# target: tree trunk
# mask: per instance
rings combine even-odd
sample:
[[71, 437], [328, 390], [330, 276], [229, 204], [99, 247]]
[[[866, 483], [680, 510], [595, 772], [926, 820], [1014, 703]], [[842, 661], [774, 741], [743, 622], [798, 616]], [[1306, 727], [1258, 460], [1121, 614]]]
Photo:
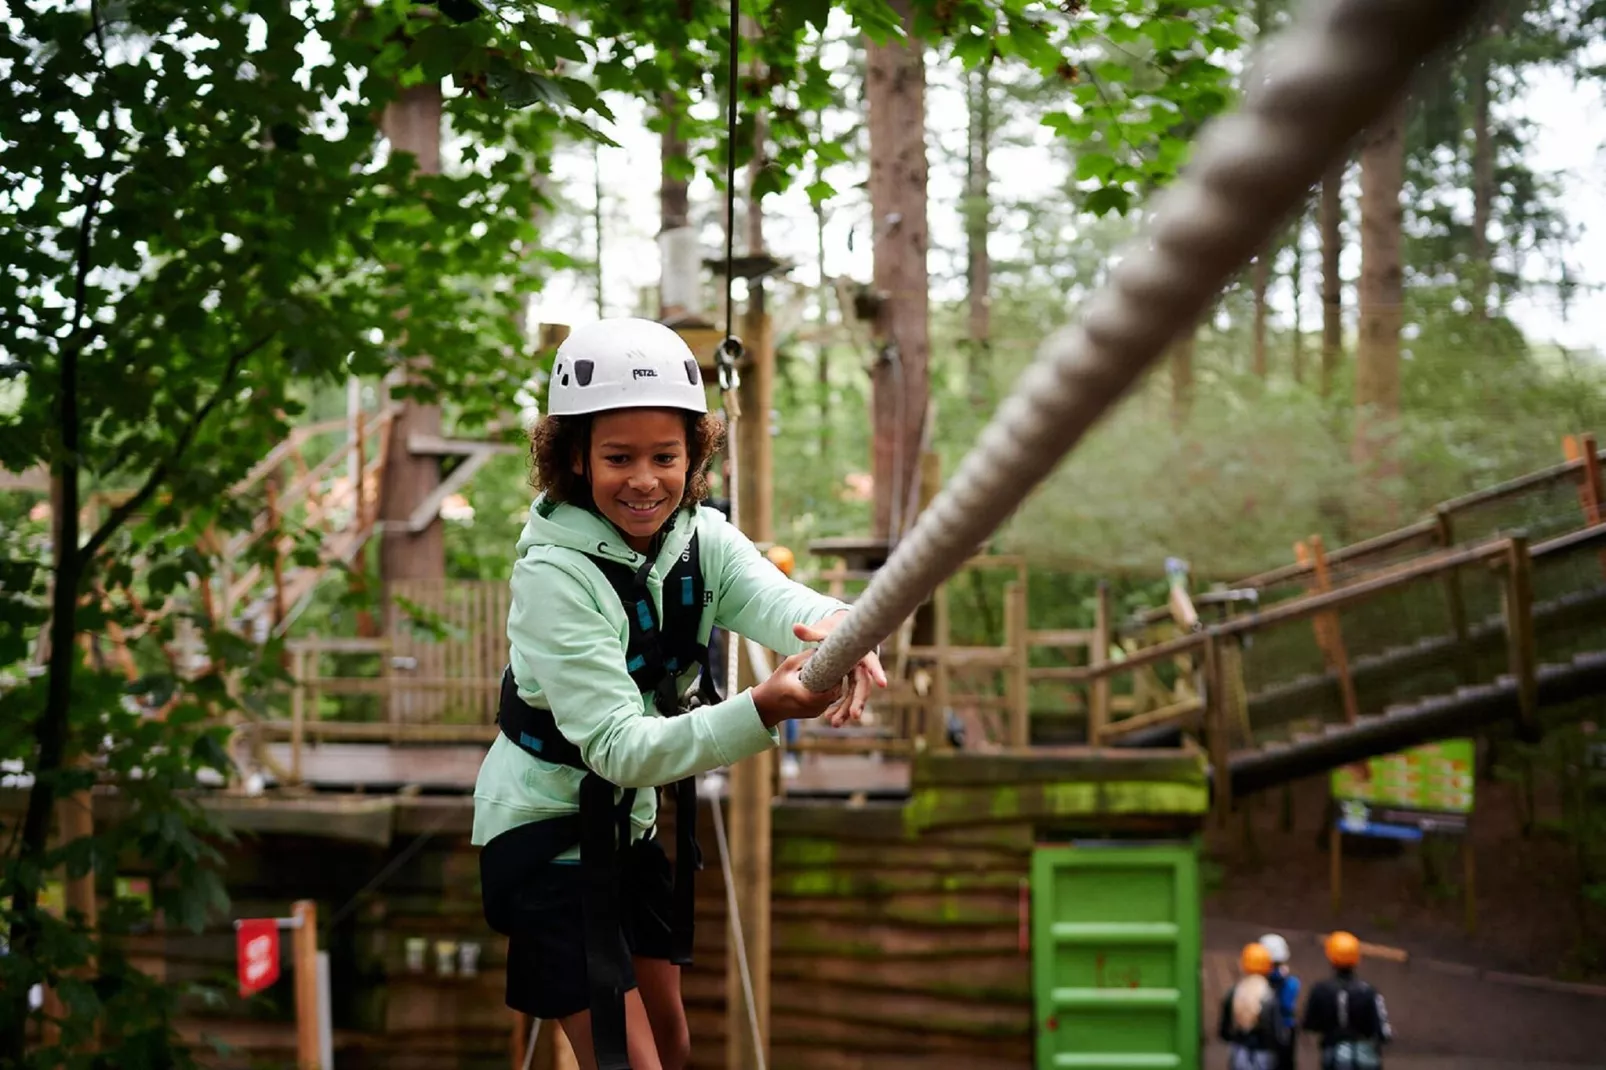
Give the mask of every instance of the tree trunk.
[[1343, 214], [1342, 187], [1347, 161], [1341, 160], [1331, 166], [1322, 180], [1319, 211], [1322, 311], [1322, 336], [1320, 382], [1321, 397], [1330, 397], [1334, 377], [1342, 360], [1342, 291], [1339, 265], [1342, 251], [1342, 228]]
[[1487, 47], [1480, 43], [1471, 49], [1468, 75], [1473, 103], [1473, 199], [1472, 250], [1473, 314], [1479, 321], [1487, 318], [1493, 272], [1489, 233], [1494, 192], [1494, 150], [1490, 117], [1491, 77]]
[[701, 313], [698, 290], [701, 268], [695, 230], [690, 224], [689, 185], [679, 172], [687, 155], [687, 146], [680, 134], [679, 106], [673, 94], [661, 94], [660, 105], [665, 124], [661, 137], [660, 230], [660, 256], [659, 317], [667, 322]]
[[1392, 423], [1399, 416], [1401, 303], [1403, 296], [1401, 255], [1405, 104], [1403, 99], [1387, 110], [1369, 133], [1361, 155], [1361, 266], [1355, 400], [1356, 410], [1352, 456], [1368, 480], [1375, 483], [1393, 473], [1390, 461]]
[[986, 355], [990, 348], [990, 295], [991, 265], [988, 244], [990, 225], [990, 151], [992, 136], [990, 61], [971, 74], [965, 212], [967, 247], [967, 335], [969, 350], [969, 378], [973, 400], [979, 400], [979, 387], [986, 377]]
[[[34, 775], [16, 849], [17, 871], [39, 870], [50, 841], [51, 828], [57, 807], [57, 777], [66, 764], [75, 654], [76, 614], [85, 561], [79, 550], [80, 487], [79, 483], [80, 427], [77, 374], [78, 344], [75, 338], [63, 349], [58, 409], [62, 446], [52, 466], [53, 576], [51, 616], [48, 627], [46, 705], [32, 729], [37, 748], [33, 769]], [[7, 941], [12, 952], [27, 961], [38, 955], [40, 930], [36, 924], [37, 886], [19, 883], [5, 889], [11, 899], [12, 921]], [[22, 978], [3, 995], [12, 1004], [0, 1016], [6, 1027], [0, 1038], [0, 1065], [22, 1066], [30, 987], [44, 978], [36, 975]], [[93, 201], [87, 214], [93, 217]]]
[[[440, 484], [439, 458], [412, 454], [408, 444], [411, 436], [440, 434], [442, 413], [438, 405], [426, 405], [407, 399], [391, 431], [380, 496], [380, 519], [404, 523]], [[440, 135], [441, 97], [438, 83], [427, 83], [407, 89], [386, 110], [382, 126], [396, 151], [414, 154], [420, 174], [438, 174], [440, 170]], [[441, 579], [445, 576], [443, 526], [437, 516], [419, 533], [387, 527], [381, 541], [381, 576], [386, 582], [401, 579]]]
[[1186, 422], [1191, 412], [1194, 392], [1194, 356], [1197, 328], [1191, 328], [1173, 343], [1170, 358], [1172, 416], [1173, 425], [1180, 429]]
[[927, 252], [927, 165], [925, 141], [923, 45], [913, 34], [910, 0], [891, 0], [908, 33], [905, 40], [866, 45], [871, 207], [874, 231], [874, 287], [882, 298], [872, 326], [879, 353], [872, 379], [874, 502], [873, 532], [878, 536], [895, 536], [906, 521], [913, 490], [918, 484], [920, 437], [929, 391], [929, 342]]
[[1291, 371], [1295, 384], [1304, 384], [1304, 349], [1302, 297], [1304, 262], [1303, 247], [1308, 207], [1307, 201], [1295, 222], [1291, 243], [1292, 260], [1290, 272], [1290, 282], [1292, 294], [1292, 338]]
[[823, 464], [830, 456], [831, 448], [830, 342], [827, 334], [829, 311], [826, 259], [825, 227], [826, 217], [824, 203], [819, 201], [815, 206], [816, 220], [816, 256], [819, 287], [817, 294], [817, 316], [819, 339], [816, 349], [817, 369], [817, 399], [819, 410], [817, 424], [819, 459]]
[[593, 283], [597, 315], [599, 319], [606, 317], [604, 267], [604, 232], [605, 228], [604, 187], [600, 155], [601, 143], [593, 143], [593, 238], [594, 242], [593, 257]]
[[1274, 255], [1274, 249], [1268, 248], [1256, 257], [1251, 268], [1253, 303], [1252, 326], [1252, 372], [1256, 378], [1263, 381], [1268, 377], [1269, 365], [1267, 349], [1267, 292], [1269, 288], [1271, 261]]

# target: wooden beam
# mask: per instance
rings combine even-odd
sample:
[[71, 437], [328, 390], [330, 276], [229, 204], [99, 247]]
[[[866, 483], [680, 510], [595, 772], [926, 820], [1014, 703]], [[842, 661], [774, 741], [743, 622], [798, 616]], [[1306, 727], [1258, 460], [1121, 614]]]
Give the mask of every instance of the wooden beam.
[[[730, 769], [729, 842], [737, 917], [729, 921], [741, 923], [753, 990], [753, 1004], [750, 1011], [743, 990], [735, 940], [726, 942], [726, 1065], [739, 1066], [767, 1065], [770, 1007], [770, 963], [771, 813], [776, 775], [775, 750], [768, 750]], [[741, 378], [739, 403], [742, 415], [736, 426], [738, 526], [755, 542], [766, 543], [774, 540], [773, 441], [770, 435], [770, 414], [773, 404], [775, 357], [769, 319], [760, 308], [748, 310], [743, 329], [751, 363]], [[739, 645], [738, 666], [744, 687], [757, 683], [757, 664], [744, 643]], [[756, 1052], [750, 1017], [757, 1019], [763, 1053]]]
[[1023, 582], [1015, 580], [1006, 584], [1005, 602], [1010, 660], [1007, 671], [1006, 693], [1009, 699], [1009, 722], [1008, 738], [1011, 745], [1024, 748], [1030, 744], [1030, 698], [1027, 589]]
[[[1095, 664], [1109, 661], [1111, 632], [1111, 599], [1108, 581], [1100, 580], [1096, 588], [1095, 620], [1090, 649], [1090, 661]], [[1092, 681], [1089, 701], [1088, 742], [1092, 744], [1101, 743], [1110, 718], [1110, 684], [1107, 676]]]
[[384, 524], [385, 531], [402, 530], [411, 533], [421, 532], [438, 519], [440, 510], [446, 499], [459, 490], [487, 463], [502, 450], [483, 448], [468, 452], [465, 458], [448, 477], [432, 490], [416, 507], [408, 519], [401, 523], [390, 521]]
[[471, 457], [486, 452], [493, 454], [520, 453], [526, 448], [520, 444], [492, 440], [449, 438], [431, 434], [414, 433], [407, 436], [407, 449], [411, 454], [430, 457], [459, 456]]

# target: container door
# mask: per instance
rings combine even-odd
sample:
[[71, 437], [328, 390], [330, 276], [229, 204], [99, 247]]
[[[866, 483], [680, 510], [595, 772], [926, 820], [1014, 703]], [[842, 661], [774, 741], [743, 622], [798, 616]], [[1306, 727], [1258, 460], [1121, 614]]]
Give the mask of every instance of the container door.
[[1140, 1068], [1198, 1070], [1200, 1063], [1200, 910], [1197, 853], [1194, 845], [1098, 845], [1039, 847], [1033, 855], [1031, 878], [1036, 1067], [1040, 1070]]

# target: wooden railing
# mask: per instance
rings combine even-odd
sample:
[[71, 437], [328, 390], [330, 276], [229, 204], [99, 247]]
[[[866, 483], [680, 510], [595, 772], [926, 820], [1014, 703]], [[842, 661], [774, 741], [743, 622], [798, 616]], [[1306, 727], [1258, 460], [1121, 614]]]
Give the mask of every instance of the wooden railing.
[[[261, 495], [265, 503], [247, 530], [209, 544], [223, 561], [216, 580], [202, 585], [203, 606], [209, 617], [275, 635], [284, 635], [312, 597], [316, 585], [331, 566], [351, 562], [373, 531], [378, 512], [379, 491], [396, 411], [388, 409], [377, 414], [355, 413], [353, 417], [297, 427], [229, 491], [235, 497]], [[294, 565], [288, 556], [295, 540], [283, 530], [288, 521], [317, 536], [320, 556], [314, 565]], [[314, 443], [343, 432], [345, 442], [320, 451], [312, 449]], [[266, 554], [254, 553], [272, 533], [276, 533]], [[243, 563], [242, 558], [267, 558]]]
[[[1568, 436], [1564, 443], [1567, 461], [1437, 504], [1428, 517], [1389, 532], [1326, 553], [1326, 565], [1348, 569], [1367, 568], [1366, 562], [1385, 557], [1403, 548], [1448, 549], [1456, 544], [1456, 518], [1496, 503], [1511, 501], [1529, 493], [1572, 480], [1580, 486], [1581, 525], [1597, 524], [1601, 499], [1601, 467], [1606, 454], [1597, 449], [1594, 435]], [[1296, 562], [1232, 582], [1230, 588], [1260, 590], [1311, 579], [1316, 569], [1315, 561]], [[1590, 501], [1597, 503], [1594, 519], [1590, 513]]]
[[[1170, 723], [1203, 730], [1217, 782], [1217, 806], [1230, 806], [1229, 753], [1234, 738], [1241, 738], [1248, 727], [1240, 680], [1235, 687], [1227, 656], [1247, 637], [1281, 626], [1316, 620], [1427, 579], [1452, 579], [1464, 569], [1488, 565], [1499, 572], [1507, 670], [1515, 684], [1519, 726], [1527, 736], [1538, 732], [1537, 670], [1539, 659], [1534, 622], [1534, 564], [1548, 563], [1582, 551], [1597, 552], [1606, 545], [1606, 524], [1599, 524], [1529, 546], [1525, 536], [1514, 535], [1443, 553], [1328, 591], [1280, 603], [1253, 614], [1202, 627], [1199, 631], [1151, 646], [1121, 661], [1106, 661], [1066, 673], [1067, 677], [1089, 686], [1173, 657], [1192, 657], [1201, 677], [1204, 699], [1197, 707], [1141, 719], [1140, 728]], [[1118, 722], [1093, 737], [1094, 744], [1110, 743], [1123, 730]], [[1464, 621], [1459, 639], [1466, 638]]]

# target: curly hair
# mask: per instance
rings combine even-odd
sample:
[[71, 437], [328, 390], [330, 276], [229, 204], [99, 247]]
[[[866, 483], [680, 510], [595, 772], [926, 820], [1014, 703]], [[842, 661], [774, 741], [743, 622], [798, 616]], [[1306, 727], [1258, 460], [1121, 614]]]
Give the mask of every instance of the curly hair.
[[[567, 503], [586, 508], [594, 508], [589, 481], [585, 475], [573, 471], [573, 461], [576, 456], [584, 457], [589, 453], [594, 414], [574, 416], [543, 416], [530, 433], [530, 451], [532, 467], [529, 483], [550, 501]], [[684, 412], [688, 453], [687, 481], [679, 508], [688, 508], [705, 500], [709, 493], [707, 470], [711, 457], [725, 445], [726, 429], [722, 420], [714, 415]]]

